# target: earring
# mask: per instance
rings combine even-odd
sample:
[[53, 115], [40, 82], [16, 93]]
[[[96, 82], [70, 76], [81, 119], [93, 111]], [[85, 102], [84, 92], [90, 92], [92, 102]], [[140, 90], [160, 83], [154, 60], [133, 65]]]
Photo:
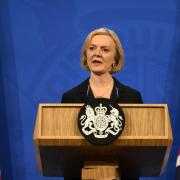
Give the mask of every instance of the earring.
[[114, 62], [112, 65], [113, 70], [116, 66], [116, 64]]

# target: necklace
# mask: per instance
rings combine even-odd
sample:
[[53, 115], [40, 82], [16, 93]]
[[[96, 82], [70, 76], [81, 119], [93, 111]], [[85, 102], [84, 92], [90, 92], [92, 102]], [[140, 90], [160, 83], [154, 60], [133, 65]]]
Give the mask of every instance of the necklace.
[[91, 87], [93, 87], [91, 82], [89, 82], [91, 89], [95, 98], [105, 98], [105, 94], [107, 96], [109, 92], [110, 94], [110, 90], [112, 90], [114, 81], [111, 83], [109, 83], [109, 84], [105, 90], [101, 93], [96, 94], [98, 93], [94, 91], [96, 90]]
[[110, 85], [108, 88], [109, 89], [104, 90], [106, 91], [102, 93], [104, 94], [99, 95], [95, 95], [96, 98], [103, 98], [109, 91], [111, 87]]

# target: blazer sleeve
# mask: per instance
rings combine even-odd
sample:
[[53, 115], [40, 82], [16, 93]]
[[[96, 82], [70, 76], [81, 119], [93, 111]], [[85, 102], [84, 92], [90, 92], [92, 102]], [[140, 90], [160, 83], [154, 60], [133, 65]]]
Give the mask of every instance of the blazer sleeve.
[[62, 103], [73, 103], [73, 97], [68, 94], [69, 93], [65, 93], [62, 95], [61, 102]]
[[136, 103], [141, 104], [143, 103], [143, 100], [140, 92], [138, 90], [137, 92], [136, 99]]

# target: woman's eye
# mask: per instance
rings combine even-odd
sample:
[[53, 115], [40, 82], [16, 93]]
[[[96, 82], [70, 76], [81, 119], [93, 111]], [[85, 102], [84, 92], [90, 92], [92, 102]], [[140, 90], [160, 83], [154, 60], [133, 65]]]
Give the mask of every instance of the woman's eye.
[[109, 52], [109, 49], [105, 49], [107, 48], [103, 49], [104, 52]]
[[89, 50], [94, 50], [96, 48], [92, 47], [89, 47]]

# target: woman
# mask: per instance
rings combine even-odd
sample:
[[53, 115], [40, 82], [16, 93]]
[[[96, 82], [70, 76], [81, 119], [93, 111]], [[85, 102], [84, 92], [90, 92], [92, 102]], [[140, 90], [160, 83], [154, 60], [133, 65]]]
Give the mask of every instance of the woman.
[[[142, 100], [140, 92], [125, 85], [121, 83], [111, 75], [119, 71], [120, 71], [124, 63], [124, 55], [123, 51], [122, 46], [116, 34], [111, 30], [105, 28], [101, 28], [93, 31], [89, 34], [85, 40], [82, 50], [81, 64], [86, 70], [90, 71], [90, 77], [80, 84], [67, 92], [63, 94], [61, 103], [85, 103], [89, 100], [96, 98], [105, 98], [110, 99], [118, 103], [142, 103]], [[137, 180], [140, 178], [122, 178], [122, 180]]]
[[91, 99], [98, 98], [105, 98], [110, 99], [118, 103], [142, 103], [142, 99], [140, 93], [136, 90], [129, 87], [121, 83], [111, 75], [119, 71], [120, 71], [123, 66], [124, 62], [124, 55], [122, 46], [117, 35], [112, 30], [104, 28], [100, 28], [93, 31], [89, 34], [85, 40], [82, 50], [81, 64], [86, 70], [90, 71], [90, 77], [80, 84], [67, 92], [63, 94], [61, 103], [84, 103]]

